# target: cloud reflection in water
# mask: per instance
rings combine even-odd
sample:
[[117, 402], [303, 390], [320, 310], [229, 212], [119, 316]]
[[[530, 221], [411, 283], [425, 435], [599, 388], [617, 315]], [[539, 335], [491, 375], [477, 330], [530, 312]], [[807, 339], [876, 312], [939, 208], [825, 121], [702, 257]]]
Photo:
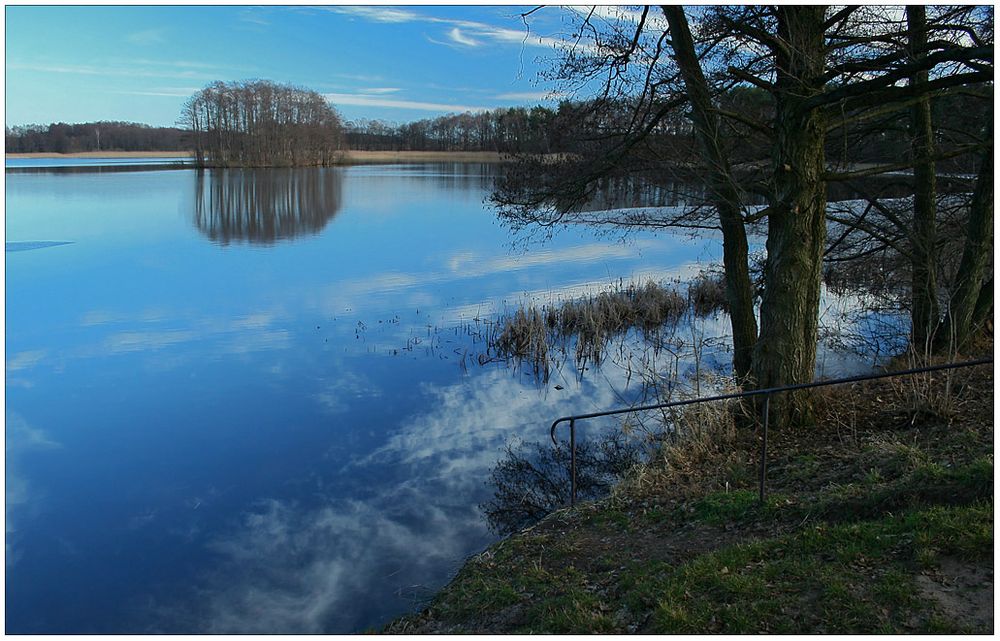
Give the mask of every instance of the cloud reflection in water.
[[[487, 479], [504, 443], [513, 438], [540, 440], [547, 438], [547, 424], [554, 416], [574, 409], [609, 406], [617, 402], [610, 386], [572, 382], [561, 391], [524, 384], [506, 370], [485, 370], [460, 384], [426, 388], [432, 410], [417, 414], [373, 451], [331, 472], [332, 477], [316, 500], [264, 497], [241, 517], [228, 533], [209, 544], [220, 560], [203, 578], [201, 603], [187, 609], [193, 629], [205, 632], [292, 632], [309, 633], [359, 629], [377, 625], [415, 605], [414, 597], [425, 598], [446, 582], [466, 557], [493, 540], [476, 505], [488, 496]], [[382, 479], [365, 499], [339, 497], [336, 485], [375, 476]], [[624, 371], [607, 371], [618, 389], [624, 388]]]

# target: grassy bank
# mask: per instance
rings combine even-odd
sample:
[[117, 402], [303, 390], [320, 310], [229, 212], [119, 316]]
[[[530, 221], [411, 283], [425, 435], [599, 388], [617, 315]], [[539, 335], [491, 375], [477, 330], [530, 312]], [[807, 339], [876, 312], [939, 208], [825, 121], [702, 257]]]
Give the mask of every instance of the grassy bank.
[[[761, 507], [756, 498], [758, 435], [723, 421], [708, 421], [697, 436], [664, 450], [654, 463], [636, 470], [608, 498], [559, 511], [469, 560], [451, 583], [421, 612], [390, 623], [387, 633], [603, 632], [608, 633], [831, 633], [992, 632], [993, 607], [993, 369], [980, 367], [916, 381], [892, 380], [823, 390], [817, 401], [816, 425], [808, 430], [771, 433], [768, 501]], [[952, 390], [950, 405], [940, 402], [946, 386]]]

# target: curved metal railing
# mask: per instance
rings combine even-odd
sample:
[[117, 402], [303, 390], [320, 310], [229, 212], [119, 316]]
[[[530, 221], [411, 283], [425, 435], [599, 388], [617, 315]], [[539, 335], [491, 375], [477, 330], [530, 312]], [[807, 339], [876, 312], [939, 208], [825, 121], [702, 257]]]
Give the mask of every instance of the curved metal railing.
[[553, 422], [550, 431], [551, 440], [556, 444], [555, 430], [560, 423], [568, 422], [570, 430], [571, 471], [571, 505], [575, 505], [576, 499], [576, 421], [607, 416], [684, 406], [701, 403], [764, 395], [763, 427], [759, 474], [759, 497], [762, 504], [765, 500], [766, 492], [767, 441], [768, 431], [770, 398], [772, 394], [849, 383], [925, 373], [989, 364], [993, 364], [993, 357], [968, 361], [928, 366], [906, 370], [817, 381], [806, 383], [741, 392], [634, 407], [560, 417]]

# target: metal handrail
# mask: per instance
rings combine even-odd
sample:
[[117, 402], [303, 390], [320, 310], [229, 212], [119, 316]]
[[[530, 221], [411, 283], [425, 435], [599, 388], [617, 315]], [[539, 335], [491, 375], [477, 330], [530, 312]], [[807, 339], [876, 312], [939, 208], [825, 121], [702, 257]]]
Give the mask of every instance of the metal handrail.
[[969, 361], [928, 366], [906, 370], [817, 381], [786, 386], [776, 387], [656, 404], [560, 417], [553, 422], [550, 431], [550, 437], [556, 445], [555, 430], [559, 424], [568, 421], [570, 430], [571, 466], [571, 506], [576, 504], [576, 446], [575, 423], [579, 420], [659, 409], [663, 409], [708, 402], [764, 395], [764, 415], [759, 478], [759, 497], [762, 504], [765, 499], [767, 444], [770, 396], [777, 393], [827, 386], [953, 369], [989, 364], [993, 364], [993, 357]]

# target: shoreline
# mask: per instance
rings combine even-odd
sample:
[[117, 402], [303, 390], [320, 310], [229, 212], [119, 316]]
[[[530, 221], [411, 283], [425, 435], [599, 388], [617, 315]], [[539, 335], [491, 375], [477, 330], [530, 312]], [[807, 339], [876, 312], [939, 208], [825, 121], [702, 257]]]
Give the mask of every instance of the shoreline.
[[[486, 163], [509, 162], [513, 157], [509, 154], [479, 151], [472, 152], [464, 151], [374, 151], [346, 150], [342, 164], [387, 164], [403, 162], [445, 162], [468, 163]], [[116, 159], [127, 158], [161, 158], [192, 157], [192, 151], [93, 151], [89, 152], [59, 153], [52, 152], [6, 153], [6, 159], [37, 159], [112, 158]]]
[[156, 158], [191, 157], [193, 152], [187, 151], [94, 151], [90, 152], [57, 153], [53, 152], [6, 153], [5, 158], [10, 159], [39, 159], [102, 158]]
[[[992, 630], [993, 473], [992, 364], [989, 370], [958, 374], [961, 392], [948, 392], [950, 381], [936, 380], [921, 392], [933, 399], [945, 392], [960, 400], [948, 416], [929, 412], [909, 422], [905, 438], [887, 416], [910, 416], [914, 400], [884, 381], [867, 381], [859, 388], [830, 389], [824, 396], [824, 406], [810, 430], [776, 430], [766, 504], [760, 505], [756, 485], [759, 445], [756, 431], [739, 430], [724, 416], [695, 415], [686, 441], [666, 447], [655, 459], [626, 475], [609, 495], [559, 509], [467, 558], [453, 577], [418, 611], [401, 615], [374, 632], [385, 634], [749, 634], [980, 633]], [[817, 595], [840, 595], [816, 609]], [[840, 418], [851, 415], [849, 436]]]

